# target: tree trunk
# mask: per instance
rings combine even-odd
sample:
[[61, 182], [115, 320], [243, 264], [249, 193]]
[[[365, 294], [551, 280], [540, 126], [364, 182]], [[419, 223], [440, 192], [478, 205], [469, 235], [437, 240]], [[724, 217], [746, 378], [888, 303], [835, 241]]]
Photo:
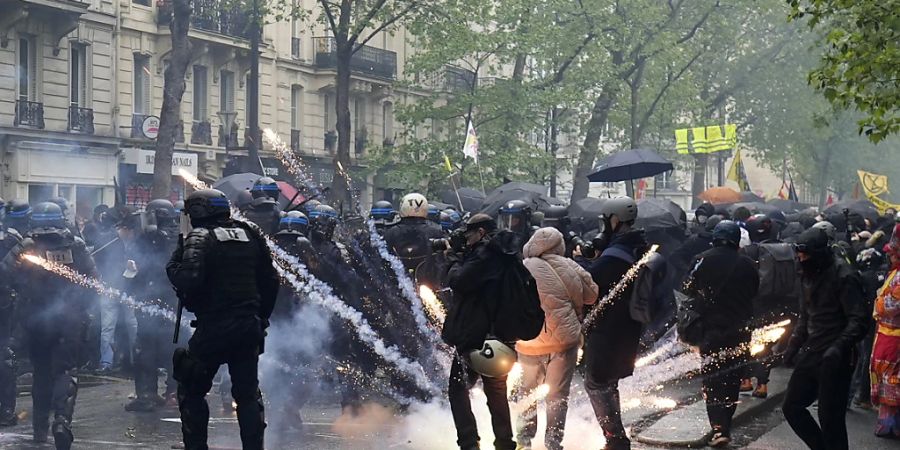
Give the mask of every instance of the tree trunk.
[[550, 196], [555, 198], [557, 195], [557, 182], [558, 166], [557, 157], [559, 149], [558, 137], [559, 133], [559, 123], [560, 109], [557, 107], [553, 107], [550, 114], [550, 134], [549, 138], [550, 142], [551, 166], [550, 189]]
[[611, 85], [606, 85], [595, 101], [588, 124], [584, 142], [580, 150], [573, 178], [573, 186], [571, 198], [571, 202], [587, 197], [589, 186], [587, 176], [593, 168], [594, 161], [597, 155], [601, 136], [607, 123], [609, 112], [615, 100], [616, 94]]
[[822, 165], [819, 171], [819, 200], [818, 202], [820, 209], [824, 207], [827, 200], [828, 178], [828, 174], [830, 166], [830, 160], [833, 152], [832, 141], [830, 138], [826, 145], [826, 150]]
[[155, 155], [153, 182], [151, 193], [153, 199], [168, 199], [171, 191], [172, 169], [172, 161], [177, 129], [181, 119], [181, 103], [185, 88], [185, 76], [190, 60], [190, 44], [187, 36], [190, 24], [190, 16], [192, 11], [190, 0], [173, 0], [173, 16], [170, 26], [172, 45], [171, 56], [164, 75], [164, 83], [163, 102], [160, 114], [160, 123]]
[[697, 196], [706, 190], [706, 172], [708, 161], [708, 154], [694, 154], [694, 168], [692, 182], [692, 208], [697, 208], [702, 201]]
[[334, 208], [339, 209], [341, 213], [354, 211], [349, 194], [350, 188], [347, 176], [351, 165], [350, 150], [353, 137], [351, 133], [351, 118], [349, 104], [349, 94], [351, 79], [350, 63], [352, 55], [352, 44], [337, 42], [336, 102], [336, 112], [338, 140], [337, 150], [334, 160], [334, 175], [331, 188], [331, 197]]

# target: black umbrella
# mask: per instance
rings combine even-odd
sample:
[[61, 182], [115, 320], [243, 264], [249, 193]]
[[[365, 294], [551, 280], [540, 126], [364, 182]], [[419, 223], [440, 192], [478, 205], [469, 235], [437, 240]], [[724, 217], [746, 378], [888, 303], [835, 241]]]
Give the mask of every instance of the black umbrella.
[[856, 200], [851, 199], [847, 200], [843, 200], [833, 204], [824, 210], [824, 213], [829, 215], [842, 214], [844, 209], [847, 209], [849, 213], [855, 213], [873, 222], [877, 221], [879, 214], [878, 210], [873, 203], [867, 200]]
[[728, 214], [733, 215], [735, 209], [739, 207], [745, 207], [753, 214], [767, 214], [779, 210], [776, 206], [760, 202], [739, 202], [731, 205], [727, 208]]
[[762, 203], [766, 200], [753, 192], [747, 191], [740, 192], [741, 198], [741, 202], [757, 202]]
[[[680, 214], [672, 209], [666, 202], [671, 202], [664, 199], [642, 199], [637, 202], [638, 208], [638, 216], [635, 222], [635, 227], [641, 228], [648, 230], [683, 227], [684, 223], [681, 219]], [[679, 206], [677, 210], [682, 210]]]
[[522, 200], [531, 205], [533, 211], [542, 210], [551, 205], [565, 205], [560, 200], [550, 197], [545, 194], [546, 188], [536, 184], [517, 182], [511, 182], [503, 185], [491, 192], [484, 200], [478, 211], [488, 214], [495, 217], [499, 214], [499, 208], [510, 201], [517, 200]]
[[805, 208], [807, 206], [797, 201], [779, 198], [775, 198], [767, 201], [766, 203], [775, 207], [783, 212], [796, 212]]
[[508, 182], [496, 188], [487, 195], [488, 196], [494, 195], [495, 193], [511, 191], [527, 191], [545, 195], [549, 192], [547, 187], [542, 185], [524, 182]]
[[[469, 188], [461, 188], [456, 191], [452, 190], [444, 191], [441, 195], [441, 200], [445, 203], [453, 205], [457, 208], [459, 208], [459, 202], [462, 202], [463, 211], [470, 212], [478, 211], [484, 201], [485, 196], [482, 192]], [[458, 192], [459, 197], [456, 196]]]
[[600, 161], [588, 178], [592, 182], [612, 182], [632, 180], [654, 176], [658, 174], [673, 170], [673, 166], [671, 162], [663, 158], [654, 151], [645, 149], [634, 149], [613, 154]]
[[598, 218], [600, 210], [606, 199], [596, 198], [584, 198], [574, 202], [569, 206], [568, 211], [569, 217], [575, 227], [581, 232], [597, 228], [599, 223]]

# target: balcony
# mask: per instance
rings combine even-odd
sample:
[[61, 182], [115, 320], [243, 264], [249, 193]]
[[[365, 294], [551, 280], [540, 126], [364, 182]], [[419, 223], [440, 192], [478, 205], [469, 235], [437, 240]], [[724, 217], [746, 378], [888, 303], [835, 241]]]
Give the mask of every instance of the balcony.
[[300, 150], [300, 141], [301, 135], [300, 130], [296, 129], [291, 129], [291, 136], [290, 147], [292, 151], [297, 152]]
[[192, 125], [191, 136], [191, 144], [212, 145], [211, 124], [209, 121], [194, 121]]
[[17, 100], [15, 106], [15, 111], [14, 126], [22, 126], [43, 129], [45, 125], [44, 122], [44, 112], [42, 103], [23, 100]]
[[291, 37], [291, 57], [298, 60], [301, 56], [300, 52], [301, 48], [301, 42], [300, 38], [296, 37]]
[[[249, 39], [248, 13], [240, 9], [240, 5], [235, 5], [225, 10], [226, 3], [220, 0], [193, 0], [193, 11], [191, 15], [191, 24], [192, 28], [244, 39]], [[173, 11], [172, 5], [164, 0], [158, 2], [158, 11], [157, 24], [167, 26], [171, 22]]]
[[69, 107], [68, 116], [68, 130], [72, 132], [77, 132], [87, 134], [94, 134], [93, 111], [91, 108], [84, 108], [73, 105]]
[[219, 132], [218, 137], [217, 146], [227, 148], [233, 148], [238, 146], [238, 135], [239, 127], [237, 123], [233, 123], [231, 128], [230, 133], [226, 134], [224, 129], [224, 125], [219, 125]]
[[[395, 52], [375, 48], [368, 46], [363, 46], [351, 58], [350, 67], [353, 72], [380, 78], [391, 79], [395, 78], [397, 66], [397, 56]], [[314, 38], [316, 52], [315, 61], [318, 68], [336, 68], [337, 60], [337, 48], [334, 38]]]

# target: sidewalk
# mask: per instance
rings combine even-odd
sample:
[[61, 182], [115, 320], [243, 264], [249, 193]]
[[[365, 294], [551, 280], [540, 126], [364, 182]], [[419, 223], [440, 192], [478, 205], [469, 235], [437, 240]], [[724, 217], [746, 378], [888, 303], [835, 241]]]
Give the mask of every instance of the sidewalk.
[[[705, 447], [711, 432], [706, 413], [705, 401], [701, 400], [673, 411], [657, 421], [634, 432], [633, 440], [649, 445], [662, 446]], [[774, 408], [780, 406], [784, 396], [791, 371], [784, 368], [772, 369], [769, 387], [769, 396], [765, 399], [758, 399], [742, 394], [734, 418], [734, 425], [739, 426], [760, 414], [770, 411]]]
[[[874, 434], [874, 427], [877, 415], [874, 411], [853, 408], [847, 411], [846, 419], [848, 434], [849, 447], [854, 450], [900, 450], [900, 440], [892, 440], [877, 438]], [[751, 450], [792, 450], [805, 448], [802, 442], [791, 429], [789, 425], [785, 422], [771, 430], [760, 438], [744, 448]], [[815, 418], [816, 415], [815, 406], [810, 410]]]

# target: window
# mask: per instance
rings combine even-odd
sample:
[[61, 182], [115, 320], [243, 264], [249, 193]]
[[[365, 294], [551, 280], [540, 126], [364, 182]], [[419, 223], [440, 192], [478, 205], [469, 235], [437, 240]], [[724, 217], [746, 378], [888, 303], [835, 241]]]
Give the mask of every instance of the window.
[[149, 7], [151, 4], [150, 0], [133, 0], [133, 3], [140, 5]]
[[207, 101], [208, 97], [208, 91], [207, 68], [203, 66], [193, 66], [193, 120], [196, 122], [203, 122], [208, 121]]
[[353, 125], [354, 129], [358, 131], [366, 128], [366, 102], [365, 98], [359, 97], [354, 100], [354, 118]]
[[394, 136], [394, 132], [393, 128], [394, 124], [393, 111], [393, 105], [389, 102], [385, 102], [383, 105], [383, 115], [382, 132], [384, 140], [393, 140]]
[[150, 85], [151, 75], [149, 65], [149, 56], [137, 55], [134, 56], [134, 80], [133, 84], [134, 106], [134, 114], [145, 115], [150, 115], [151, 111], [150, 96], [151, 98]]
[[224, 112], [233, 112], [235, 109], [235, 105], [234, 72], [224, 70], [220, 72], [220, 110]]
[[[291, 20], [291, 54], [292, 58], [300, 58], [301, 43], [300, 39], [301, 31], [301, 19], [292, 15]], [[298, 11], [299, 6], [296, 0], [293, 3], [294, 12]]]
[[326, 131], [334, 131], [336, 128], [336, 116], [334, 100], [331, 95], [326, 94], [323, 96], [324, 120], [324, 127]]
[[656, 189], [677, 189], [676, 182], [673, 171], [669, 171], [659, 174], [654, 177], [654, 184]]
[[301, 86], [294, 85], [291, 89], [291, 129], [296, 130], [301, 129], [301, 108], [303, 91]]
[[80, 185], [77, 187], [75, 201], [75, 215], [85, 220], [90, 220], [95, 207], [102, 203], [103, 187], [86, 186]]
[[34, 205], [41, 202], [47, 201], [54, 196], [54, 186], [47, 184], [28, 184], [28, 200], [31, 205]]
[[83, 45], [73, 43], [70, 50], [70, 105], [76, 107], [86, 107], [87, 103], [87, 83], [86, 58], [87, 47]]
[[37, 73], [36, 50], [35, 40], [30, 37], [22, 37], [19, 39], [17, 72], [18, 82], [18, 99], [24, 101], [36, 101], [37, 95], [37, 84], [36, 77]]

